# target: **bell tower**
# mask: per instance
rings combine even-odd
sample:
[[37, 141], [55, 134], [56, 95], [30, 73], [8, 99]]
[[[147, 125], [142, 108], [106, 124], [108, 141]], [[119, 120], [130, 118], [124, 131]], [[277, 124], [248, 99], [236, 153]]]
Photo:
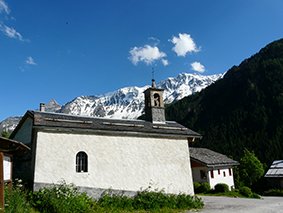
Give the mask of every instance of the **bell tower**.
[[164, 91], [165, 90], [156, 88], [156, 84], [154, 78], [152, 81], [152, 86], [148, 88], [148, 89], [144, 91], [145, 99], [145, 114], [146, 120], [151, 122], [154, 123], [164, 123], [166, 122], [165, 115], [165, 111], [163, 99], [163, 93]]

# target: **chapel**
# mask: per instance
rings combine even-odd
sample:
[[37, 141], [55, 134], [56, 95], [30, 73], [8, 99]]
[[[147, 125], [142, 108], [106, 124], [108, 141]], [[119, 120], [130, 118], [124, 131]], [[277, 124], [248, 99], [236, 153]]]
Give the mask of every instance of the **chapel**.
[[138, 191], [147, 189], [154, 190], [162, 190], [166, 193], [180, 194], [178, 193], [194, 194], [189, 148], [189, 143], [202, 136], [174, 121], [166, 121], [165, 116], [165, 109], [163, 99], [163, 89], [157, 88], [153, 79], [151, 87], [144, 91], [145, 99], [145, 120], [137, 120], [115, 119], [80, 116], [58, 113], [44, 112], [44, 104], [39, 111], [30, 110], [26, 112], [19, 124], [11, 135], [11, 139], [19, 141], [30, 148], [29, 154], [16, 161], [14, 168], [14, 176], [23, 180], [34, 190], [63, 182], [74, 184], [81, 190], [96, 198], [100, 197], [103, 192], [110, 190], [114, 193], [122, 193], [129, 196], [133, 195]]

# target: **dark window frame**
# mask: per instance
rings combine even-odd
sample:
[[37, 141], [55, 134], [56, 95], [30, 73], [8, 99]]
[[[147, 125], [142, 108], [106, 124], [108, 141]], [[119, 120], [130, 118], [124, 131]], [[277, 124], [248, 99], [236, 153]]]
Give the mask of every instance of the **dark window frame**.
[[206, 171], [202, 170], [200, 170], [200, 177], [201, 179], [205, 179], [206, 181], [207, 178]]
[[88, 172], [88, 156], [85, 151], [81, 151], [76, 154], [76, 172], [79, 173], [84, 173]]
[[214, 170], [210, 170], [210, 175], [213, 180], [214, 177]]

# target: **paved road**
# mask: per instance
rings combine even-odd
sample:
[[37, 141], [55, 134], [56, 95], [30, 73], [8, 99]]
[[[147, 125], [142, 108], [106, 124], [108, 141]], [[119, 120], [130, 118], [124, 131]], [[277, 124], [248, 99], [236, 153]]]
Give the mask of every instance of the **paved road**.
[[205, 204], [205, 205], [204, 209], [196, 212], [205, 213], [220, 213], [218, 212], [227, 213], [283, 213], [283, 197], [262, 197], [262, 199], [258, 199], [236, 198], [222, 197], [212, 196], [201, 196]]

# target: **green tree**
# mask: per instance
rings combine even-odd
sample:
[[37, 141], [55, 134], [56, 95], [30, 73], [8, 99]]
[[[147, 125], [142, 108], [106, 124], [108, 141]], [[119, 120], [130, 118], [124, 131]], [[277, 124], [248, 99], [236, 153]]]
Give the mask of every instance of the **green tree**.
[[240, 165], [239, 169], [240, 181], [246, 186], [250, 187], [263, 176], [264, 172], [264, 168], [263, 165], [253, 152], [251, 152], [246, 149], [245, 148], [243, 157], [240, 160]]
[[2, 137], [9, 138], [10, 134], [9, 132], [5, 131], [4, 130], [1, 134]]

